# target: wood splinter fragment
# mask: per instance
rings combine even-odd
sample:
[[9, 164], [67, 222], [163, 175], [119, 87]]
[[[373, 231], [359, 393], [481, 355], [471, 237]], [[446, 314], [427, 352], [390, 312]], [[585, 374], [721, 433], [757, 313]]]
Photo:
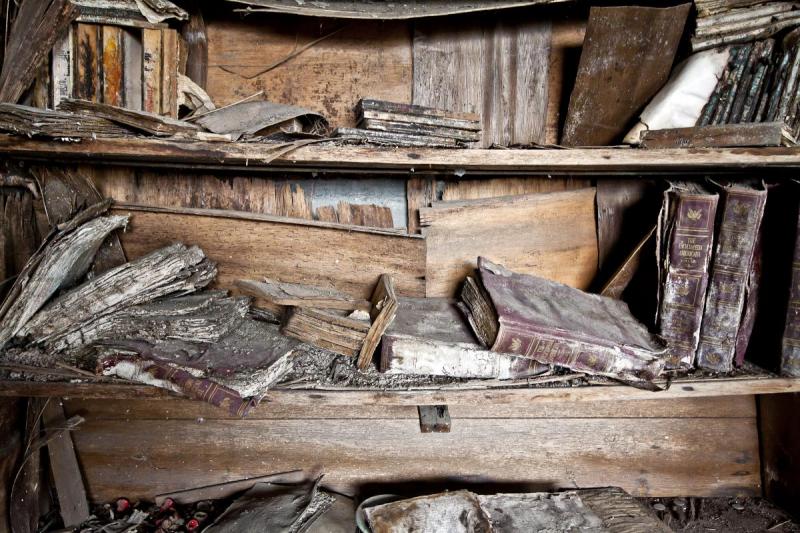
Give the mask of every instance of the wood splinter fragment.
[[387, 274], [382, 274], [372, 296], [372, 310], [370, 311], [371, 325], [360, 351], [357, 362], [357, 367], [361, 370], [366, 369], [371, 362], [374, 352], [384, 333], [396, 316], [398, 302], [394, 287], [394, 282], [391, 276]]

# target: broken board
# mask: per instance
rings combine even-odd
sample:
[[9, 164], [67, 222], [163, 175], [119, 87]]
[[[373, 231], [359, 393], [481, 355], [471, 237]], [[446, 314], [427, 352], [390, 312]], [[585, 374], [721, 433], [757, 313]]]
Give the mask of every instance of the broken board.
[[512, 271], [540, 276], [583, 289], [589, 286], [597, 271], [597, 244], [594, 199], [595, 188], [586, 188], [573, 191], [526, 195], [460, 202], [435, 202], [433, 208], [420, 208], [420, 217], [426, 237], [427, 256], [426, 271], [426, 297], [453, 297], [459, 285], [476, 265], [477, 256], [481, 255], [503, 264]]

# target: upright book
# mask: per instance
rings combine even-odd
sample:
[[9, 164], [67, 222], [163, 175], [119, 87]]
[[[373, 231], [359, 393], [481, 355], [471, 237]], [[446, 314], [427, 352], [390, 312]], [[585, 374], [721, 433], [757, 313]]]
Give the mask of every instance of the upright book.
[[673, 184], [665, 193], [658, 231], [660, 239], [659, 248], [660, 290], [658, 322], [661, 335], [668, 341], [669, 349], [666, 358], [667, 368], [688, 368], [693, 366], [698, 343], [709, 276], [708, 271], [712, 250], [718, 195], [707, 191], [696, 184]]
[[711, 277], [704, 309], [697, 352], [697, 365], [702, 368], [718, 372], [730, 372], [733, 368], [738, 333], [742, 322], [744, 307], [759, 230], [763, 216], [767, 193], [763, 185], [754, 186], [738, 183], [724, 187], [722, 191], [722, 211], [715, 251], [711, 265]]
[[585, 292], [547, 279], [512, 272], [480, 256], [476, 276], [467, 278], [462, 291], [462, 299], [469, 322], [481, 342], [493, 351], [529, 357], [537, 361], [644, 385], [658, 376], [664, 368], [665, 343], [635, 319], [624, 302]]
[[789, 291], [789, 298], [783, 335], [780, 366], [781, 374], [793, 377], [800, 377], [800, 214], [797, 218], [797, 223], [791, 272], [791, 283]]

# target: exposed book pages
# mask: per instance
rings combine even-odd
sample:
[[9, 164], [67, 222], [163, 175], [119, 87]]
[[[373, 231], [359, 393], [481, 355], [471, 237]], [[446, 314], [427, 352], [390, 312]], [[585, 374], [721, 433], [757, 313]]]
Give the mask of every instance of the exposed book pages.
[[283, 334], [333, 352], [352, 357], [358, 356], [364, 344], [370, 328], [369, 322], [342, 316], [320, 310], [297, 307], [293, 307], [288, 312], [281, 328]]
[[694, 364], [709, 277], [709, 265], [711, 257], [718, 195], [707, 191], [695, 184], [674, 184], [664, 194], [664, 202], [659, 219], [658, 235], [659, 245], [660, 291], [658, 321], [661, 336], [668, 341], [667, 368], [690, 367]]
[[377, 100], [360, 100], [355, 108], [359, 127], [363, 129], [424, 137], [435, 137], [449, 139], [464, 142], [476, 142], [480, 140], [480, 123], [476, 116], [462, 113], [454, 113], [444, 110], [416, 105], [402, 104]]
[[529, 358], [509, 355], [490, 351], [479, 345], [454, 301], [443, 298], [399, 298], [397, 316], [383, 336], [380, 363], [380, 370], [389, 374], [434, 375], [462, 378], [513, 379], [536, 375], [546, 372], [550, 367]]
[[592, 533], [664, 533], [672, 531], [650, 511], [622, 489], [612, 487], [607, 488], [547, 493], [522, 493], [479, 495], [464, 490], [437, 494], [402, 500], [366, 508], [364, 513], [374, 533], [395, 533], [413, 531], [431, 531], [501, 533], [534, 532], [569, 533], [578, 531]]
[[789, 290], [789, 298], [782, 341], [780, 368], [781, 374], [794, 377], [800, 377], [800, 216], [798, 216], [796, 230], [794, 249], [791, 272], [791, 284]]
[[470, 324], [481, 342], [493, 351], [528, 357], [545, 364], [550, 364], [634, 383], [650, 382], [664, 370], [665, 343], [635, 319], [624, 302], [586, 292], [542, 278], [512, 272], [482, 257], [478, 261], [476, 275], [467, 279], [461, 294]]
[[734, 184], [724, 188], [722, 194], [722, 215], [711, 268], [711, 276], [704, 309], [697, 352], [697, 365], [702, 368], [719, 372], [727, 372], [733, 369], [737, 337], [743, 315], [745, 300], [757, 238], [763, 216], [767, 193], [763, 185], [753, 187], [745, 184]]
[[119, 137], [132, 136], [133, 132], [128, 129], [102, 117], [64, 112], [6, 103], [0, 103], [0, 130], [30, 137], [39, 136], [64, 139], [73, 139], [103, 137]]

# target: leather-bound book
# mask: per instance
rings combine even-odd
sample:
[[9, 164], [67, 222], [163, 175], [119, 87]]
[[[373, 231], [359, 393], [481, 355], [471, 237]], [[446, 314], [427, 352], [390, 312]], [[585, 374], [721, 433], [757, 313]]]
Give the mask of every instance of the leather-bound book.
[[744, 307], [757, 239], [765, 207], [767, 192], [763, 186], [753, 186], [746, 184], [733, 184], [722, 188], [722, 214], [711, 269], [711, 276], [703, 314], [699, 343], [696, 354], [698, 367], [719, 372], [730, 372], [733, 368], [737, 337], [742, 321]]
[[550, 367], [528, 358], [489, 351], [478, 343], [457, 306], [452, 300], [444, 298], [399, 298], [396, 318], [383, 335], [381, 355], [380, 370], [392, 374], [435, 375], [459, 378], [475, 378], [514, 379], [528, 377], [546, 372]]
[[712, 249], [718, 195], [707, 191], [694, 184], [675, 184], [666, 192], [659, 223], [659, 234], [662, 238], [660, 263], [661, 277], [658, 324], [662, 336], [670, 344], [666, 364], [668, 369], [693, 367], [698, 342], [709, 276], [708, 272]]
[[462, 298], [469, 322], [481, 342], [493, 351], [524, 356], [546, 364], [552, 364], [578, 371], [644, 385], [658, 376], [664, 368], [665, 343], [634, 318], [624, 302], [585, 292], [547, 279], [512, 272], [480, 256], [475, 277], [467, 278], [462, 291]]
[[798, 216], [791, 273], [791, 283], [784, 330], [782, 340], [781, 361], [780, 368], [781, 374], [793, 377], [800, 377], [800, 216]]

